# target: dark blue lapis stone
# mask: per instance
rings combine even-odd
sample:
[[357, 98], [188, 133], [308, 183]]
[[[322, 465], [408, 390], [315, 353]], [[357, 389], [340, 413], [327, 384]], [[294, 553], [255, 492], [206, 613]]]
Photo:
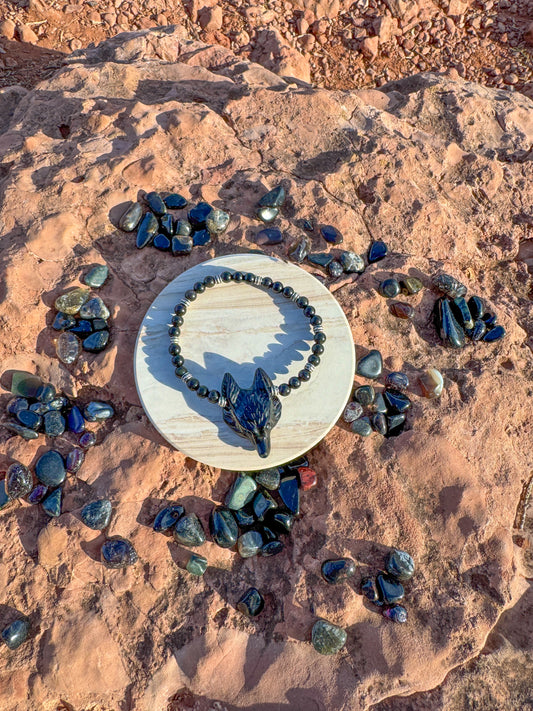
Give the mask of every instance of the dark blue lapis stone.
[[376, 585], [375, 581], [371, 578], [364, 578], [361, 583], [361, 591], [364, 596], [371, 602], [377, 605], [381, 605], [382, 604], [379, 598], [379, 594]]
[[383, 413], [379, 412], [372, 415], [371, 420], [371, 424], [373, 429], [380, 434], [384, 436], [387, 434], [387, 418]]
[[85, 429], [85, 421], [81, 411], [78, 407], [74, 405], [70, 410], [67, 416], [67, 425], [69, 430], [77, 434], [82, 433]]
[[4, 508], [9, 504], [11, 500], [7, 493], [6, 488], [6, 480], [3, 478], [0, 482], [0, 512]]
[[51, 410], [43, 415], [44, 432], [48, 437], [57, 437], [61, 435], [65, 432], [66, 424], [65, 419], [59, 410]]
[[257, 244], [261, 245], [266, 244], [271, 244], [273, 245], [281, 243], [283, 240], [283, 234], [279, 228], [273, 227], [269, 227], [261, 230], [257, 235]]
[[146, 194], [144, 198], [149, 208], [155, 215], [160, 216], [164, 215], [167, 211], [166, 206], [161, 196], [156, 192], [153, 191]]
[[258, 590], [252, 587], [243, 595], [237, 603], [236, 609], [243, 614], [249, 617], [255, 617], [260, 614], [264, 607], [264, 599]]
[[115, 413], [113, 407], [108, 403], [100, 401], [90, 401], [84, 409], [83, 414], [86, 421], [91, 422], [99, 422], [104, 421], [113, 417]]
[[171, 240], [165, 235], [160, 233], [156, 235], [153, 242], [153, 246], [161, 251], [169, 251], [171, 248]]
[[338, 584], [353, 576], [356, 571], [356, 566], [354, 561], [349, 558], [341, 558], [324, 561], [321, 567], [322, 576], [327, 583], [334, 584]]
[[325, 253], [311, 253], [307, 255], [307, 259], [309, 262], [318, 266], [327, 267], [334, 259], [334, 255], [330, 253]]
[[212, 237], [210, 232], [206, 229], [202, 229], [193, 233], [192, 237], [193, 241], [193, 246], [203, 246], [211, 242]]
[[435, 302], [434, 315], [435, 327], [443, 343], [449, 347], [458, 349], [463, 347], [465, 343], [465, 333], [455, 318], [452, 311], [449, 299], [445, 297], [441, 297]]
[[460, 326], [465, 330], [473, 328], [474, 324], [474, 321], [472, 317], [466, 301], [464, 297], [458, 297], [449, 302], [453, 313]]
[[404, 595], [404, 589], [400, 582], [390, 575], [379, 574], [376, 579], [377, 588], [381, 601], [386, 604], [393, 604], [403, 599]]
[[[29, 402], [26, 398], [20, 397], [15, 397], [9, 401], [6, 409], [9, 414], [16, 415], [23, 410], [29, 409]], [[41, 412], [37, 414], [42, 414]]]
[[82, 450], [78, 448], [74, 448], [67, 454], [66, 461], [66, 466], [67, 472], [72, 473], [76, 473], [80, 468], [85, 458], [85, 454]]
[[407, 622], [408, 616], [407, 610], [403, 606], [399, 605], [395, 605], [388, 608], [383, 609], [383, 616], [397, 623], [403, 624]]
[[267, 492], [260, 492], [255, 495], [252, 505], [254, 515], [257, 520], [262, 521], [267, 513], [271, 510], [277, 508], [277, 504]]
[[374, 263], [383, 259], [387, 255], [388, 249], [386, 244], [382, 241], [379, 240], [372, 243], [369, 249], [367, 258], [369, 263]]
[[111, 502], [107, 499], [102, 499], [90, 503], [84, 506], [81, 511], [81, 519], [86, 526], [94, 530], [102, 530], [108, 526], [111, 517], [112, 509]]
[[25, 496], [33, 489], [33, 479], [31, 474], [27, 467], [18, 462], [14, 462], [8, 467], [5, 478], [6, 484], [6, 491], [9, 499], [14, 499]]
[[378, 379], [382, 372], [383, 364], [381, 353], [377, 350], [373, 349], [367, 355], [360, 359], [357, 365], [356, 370], [357, 374], [370, 379]]
[[29, 410], [22, 410], [17, 413], [17, 418], [23, 426], [33, 430], [37, 430], [41, 427], [42, 423], [42, 417], [38, 414], [28, 409]]
[[177, 235], [172, 237], [171, 244], [171, 249], [174, 256], [179, 256], [186, 255], [190, 254], [192, 250], [193, 242], [191, 238], [187, 236], [181, 236]]
[[200, 520], [196, 514], [190, 513], [191, 514], [186, 514], [179, 518], [174, 527], [173, 532], [174, 537], [177, 542], [183, 545], [193, 547], [202, 545], [206, 539], [204, 530]]
[[136, 243], [136, 248], [141, 249], [152, 243], [153, 240], [158, 231], [159, 226], [158, 221], [154, 214], [147, 212], [142, 219], [137, 230]]
[[30, 628], [29, 621], [25, 618], [21, 619], [17, 619], [4, 629], [1, 634], [2, 639], [9, 649], [13, 650], [18, 648], [27, 638]]
[[292, 515], [299, 515], [299, 493], [298, 480], [296, 476], [290, 476], [282, 479], [278, 490], [281, 500]]
[[278, 554], [282, 552], [284, 548], [284, 544], [279, 540], [275, 539], [267, 542], [261, 547], [260, 551], [260, 555], [264, 557], [270, 557]]
[[119, 536], [115, 536], [106, 540], [101, 549], [101, 559], [105, 566], [112, 569], [121, 569], [133, 564], [139, 559], [132, 543], [126, 539]]
[[284, 188], [280, 184], [273, 189], [268, 192], [258, 201], [257, 205], [261, 207], [274, 207], [278, 208], [282, 206], [284, 202], [286, 197], [286, 193]]
[[[168, 213], [160, 218], [160, 222], [161, 232], [165, 235], [169, 237], [174, 234], [174, 224], [173, 217]], [[154, 246], [155, 244], [155, 238], [154, 240]]]
[[487, 327], [485, 323], [482, 319], [477, 319], [474, 323], [473, 327], [468, 333], [469, 337], [475, 342], [481, 340], [487, 331]]
[[42, 507], [46, 514], [51, 517], [58, 517], [61, 513], [62, 496], [62, 492], [61, 488], [57, 488], [45, 498], [41, 502]]
[[83, 341], [82, 346], [85, 351], [95, 353], [101, 352], [107, 345], [109, 338], [109, 330], [102, 330], [95, 332], [85, 339]]
[[54, 450], [49, 450], [42, 455], [35, 464], [35, 473], [40, 482], [51, 488], [56, 487], [63, 483], [66, 477], [66, 472], [64, 460], [60, 453]]
[[239, 531], [237, 523], [231, 511], [223, 506], [217, 506], [211, 513], [209, 525], [211, 535], [215, 543], [222, 548], [232, 548], [237, 542]]
[[188, 219], [191, 225], [197, 230], [204, 229], [206, 225], [206, 219], [209, 214], [213, 208], [211, 205], [205, 202], [200, 202], [189, 211], [188, 215]]
[[403, 430], [405, 425], [406, 419], [406, 414], [395, 414], [387, 417], [387, 436], [390, 437], [399, 435]]
[[173, 193], [164, 198], [164, 202], [167, 208], [172, 209], [180, 209], [184, 208], [187, 204], [186, 198], [181, 195], [177, 193]]
[[40, 503], [46, 495], [48, 491], [48, 487], [42, 484], [37, 484], [27, 496], [27, 501], [32, 505]]
[[414, 561], [410, 554], [405, 551], [396, 549], [391, 552], [388, 558], [386, 566], [388, 573], [400, 581], [407, 581], [413, 576], [415, 569]]
[[342, 242], [343, 238], [340, 232], [334, 227], [330, 225], [325, 225], [320, 228], [320, 232], [323, 238], [329, 243], [334, 244], [338, 244]]
[[291, 531], [294, 521], [294, 517], [290, 514], [282, 512], [277, 512], [269, 517], [269, 525], [274, 529], [279, 532], [283, 534], [287, 534]]
[[64, 330], [68, 330], [73, 327], [76, 323], [76, 319], [72, 315], [62, 312], [58, 312], [56, 315], [52, 325], [53, 329], [60, 331]]
[[255, 524], [255, 519], [253, 514], [251, 510], [247, 510], [247, 508], [242, 508], [234, 511], [233, 510], [233, 514], [237, 523], [240, 528], [245, 529], [250, 527]]
[[84, 433], [80, 435], [79, 442], [80, 446], [86, 449], [92, 446], [96, 443], [96, 437], [94, 433], [89, 431]]
[[74, 333], [82, 338], [92, 333], [93, 330], [91, 322], [89, 320], [81, 319], [75, 323], [77, 324], [68, 330], [72, 333]]
[[488, 342], [493, 342], [500, 339], [504, 337], [506, 332], [503, 326], [498, 325], [489, 330], [483, 337], [483, 341]]
[[480, 297], [474, 295], [469, 298], [468, 302], [468, 306], [471, 316], [474, 321], [483, 317], [484, 313], [484, 306], [483, 302]]
[[392, 414], [404, 414], [411, 406], [411, 400], [404, 394], [394, 390], [390, 390], [386, 389], [383, 394], [387, 409]]
[[183, 506], [177, 504], [173, 504], [165, 507], [158, 513], [153, 523], [153, 530], [160, 533], [169, 532], [170, 534], [170, 529], [175, 525], [177, 521], [185, 512], [185, 510]]

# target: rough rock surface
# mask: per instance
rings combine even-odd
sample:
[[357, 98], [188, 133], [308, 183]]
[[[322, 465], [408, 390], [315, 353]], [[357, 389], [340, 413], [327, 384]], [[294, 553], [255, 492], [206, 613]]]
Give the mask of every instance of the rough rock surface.
[[[533, 103], [525, 97], [427, 73], [365, 93], [318, 90], [286, 82], [262, 67], [237, 60], [228, 50], [188, 40], [178, 27], [119, 36], [96, 48], [76, 53], [56, 75], [29, 92], [17, 87], [0, 91], [0, 263], [4, 277], [0, 307], [2, 369], [34, 370], [70, 395], [112, 400], [119, 417], [102, 429], [77, 478], [67, 480], [63, 515], [52, 521], [27, 504], [16, 504], [0, 513], [0, 622], [17, 609], [31, 616], [31, 638], [14, 653], [3, 652], [0, 663], [0, 707], [6, 711], [39, 711], [58, 708], [152, 711], [194, 707], [194, 695], [221, 702], [205, 708], [355, 711], [439, 686], [449, 671], [477, 656], [503, 612], [520, 602], [532, 570], [512, 538], [522, 490], [531, 475], [531, 398], [533, 313], [527, 260], [531, 260]], [[138, 326], [151, 301], [178, 272], [215, 254], [255, 248], [254, 204], [265, 189], [282, 181], [291, 196], [280, 223], [288, 235], [300, 234], [295, 222], [304, 216], [339, 227], [346, 247], [364, 254], [372, 238], [386, 240], [391, 256], [335, 291], [351, 324], [358, 355], [378, 347], [384, 356], [386, 371], [404, 369], [414, 382], [419, 371], [433, 365], [445, 375], [445, 393], [437, 402], [415, 396], [411, 428], [395, 439], [358, 439], [339, 423], [310, 456], [320, 484], [304, 497], [303, 512], [284, 553], [274, 558], [244, 560], [208, 541], [199, 551], [210, 560], [204, 579], [193, 579], [180, 566], [187, 554], [149, 527], [163, 500], [181, 500], [206, 522], [213, 502], [221, 501], [234, 473], [209, 469], [168, 448], [140, 409], [133, 378], [132, 355]], [[411, 301], [417, 309], [413, 324], [394, 319], [375, 287], [385, 275], [401, 272], [418, 276], [426, 283], [439, 268], [453, 273], [495, 308], [508, 333], [502, 342], [451, 352], [439, 345], [429, 320], [436, 295], [427, 288]], [[180, 260], [152, 249], [136, 251], [133, 238], [112, 227], [125, 202], [150, 189], [171, 190], [229, 209], [233, 218], [226, 236]], [[102, 355], [84, 357], [69, 370], [54, 358], [50, 308], [58, 294], [78, 281], [88, 264], [107, 262], [111, 277], [100, 292], [115, 316], [112, 344]], [[392, 545], [410, 550], [418, 567], [408, 591], [409, 624], [389, 623], [364, 603], [356, 588], [364, 572], [378, 570]], [[78, 513], [87, 500], [109, 497], [115, 506], [109, 533], [132, 539], [141, 560], [126, 571], [105, 570], [97, 560], [102, 537], [82, 526]], [[347, 647], [334, 658], [319, 657], [308, 641], [317, 616], [347, 628]], [[320, 581], [321, 561], [347, 554], [359, 564], [353, 583], [333, 588]], [[44, 449], [42, 439], [27, 443], [2, 431], [3, 466], [15, 458], [30, 466]], [[254, 622], [244, 619], [233, 606], [252, 583], [266, 595], [266, 611]], [[325, 248], [317, 233], [312, 239], [315, 252]]]

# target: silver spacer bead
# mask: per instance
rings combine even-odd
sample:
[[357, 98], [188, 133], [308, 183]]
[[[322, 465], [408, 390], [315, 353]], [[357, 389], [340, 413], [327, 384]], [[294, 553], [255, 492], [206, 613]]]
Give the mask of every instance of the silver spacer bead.
[[315, 370], [315, 366], [313, 364], [309, 363], [308, 363], [304, 366], [304, 370], [305, 370], [311, 373], [312, 372]]
[[323, 326], [321, 325], [315, 325], [317, 326], [313, 326], [313, 331], [316, 335], [316, 333], [324, 332]]
[[179, 344], [179, 336], [171, 336], [170, 339], [171, 344]]
[[184, 305], [182, 306], [188, 307], [192, 302], [187, 299], [185, 297], [180, 300], [179, 305]]
[[219, 401], [218, 399], [217, 405], [222, 408], [225, 408], [227, 405], [227, 399], [222, 396], [220, 396]]
[[254, 279], [253, 283], [258, 286], [261, 286], [262, 278], [262, 277], [258, 275], [254, 275]]
[[221, 274], [218, 274], [214, 276], [215, 282], [215, 284], [222, 284], [223, 282], [221, 276]]
[[185, 374], [181, 376], [181, 380], [185, 383], [186, 383], [193, 378], [193, 376], [190, 372], [186, 372]]
[[296, 303], [300, 297], [300, 293], [299, 295], [297, 292], [293, 292], [295, 293], [290, 297], [290, 300]]

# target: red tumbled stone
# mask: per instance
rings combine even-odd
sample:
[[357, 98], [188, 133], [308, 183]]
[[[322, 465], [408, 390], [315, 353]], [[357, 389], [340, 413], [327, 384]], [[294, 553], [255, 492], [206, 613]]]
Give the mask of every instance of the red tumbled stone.
[[315, 487], [317, 483], [317, 476], [316, 472], [312, 469], [308, 467], [300, 467], [297, 469], [301, 488], [305, 491], [309, 490]]

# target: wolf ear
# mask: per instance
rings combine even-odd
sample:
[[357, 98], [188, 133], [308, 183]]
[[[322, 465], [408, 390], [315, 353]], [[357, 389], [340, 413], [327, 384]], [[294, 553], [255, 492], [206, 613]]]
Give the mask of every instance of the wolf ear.
[[226, 372], [223, 377], [221, 392], [222, 396], [226, 398], [230, 403], [234, 405], [240, 392], [240, 388], [237, 383], [233, 377], [230, 373]]
[[266, 372], [263, 369], [259, 368], [255, 372], [253, 385], [253, 389], [256, 390], [262, 389], [271, 395], [274, 393], [274, 387], [272, 381]]

